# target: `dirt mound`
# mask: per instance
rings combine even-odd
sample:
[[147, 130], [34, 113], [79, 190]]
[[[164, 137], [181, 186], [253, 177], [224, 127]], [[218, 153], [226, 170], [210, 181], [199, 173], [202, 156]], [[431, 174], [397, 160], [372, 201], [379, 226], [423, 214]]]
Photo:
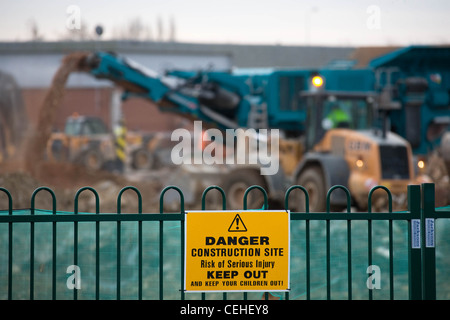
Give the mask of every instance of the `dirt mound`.
[[[80, 188], [88, 186], [93, 188], [98, 192], [100, 212], [107, 212], [111, 213], [117, 211], [117, 198], [121, 189], [128, 186], [135, 186], [142, 195], [142, 212], [153, 213], [159, 212], [159, 195], [163, 186], [155, 181], [130, 181], [123, 176], [103, 171], [89, 172], [84, 167], [66, 163], [42, 162], [36, 165], [33, 175], [23, 170], [17, 170], [15, 164], [2, 163], [2, 172], [0, 176], [0, 186], [7, 189], [12, 195], [14, 209], [31, 208], [31, 196], [36, 189], [44, 186], [49, 188], [55, 193], [57, 210], [73, 212], [75, 195]], [[138, 197], [133, 190], [128, 190], [122, 195], [121, 212], [126, 213], [138, 213]], [[81, 193], [79, 199], [79, 212], [95, 212], [96, 207], [95, 198], [92, 192], [86, 190]], [[43, 190], [35, 197], [35, 208], [52, 210], [52, 197], [48, 192]], [[6, 195], [0, 195], [0, 210], [6, 210], [8, 206]]]
[[33, 176], [38, 180], [43, 183], [65, 189], [92, 185], [100, 181], [108, 180], [118, 184], [124, 184], [128, 181], [121, 176], [105, 171], [88, 171], [85, 166], [70, 163], [60, 162], [41, 162], [35, 166], [36, 170]]

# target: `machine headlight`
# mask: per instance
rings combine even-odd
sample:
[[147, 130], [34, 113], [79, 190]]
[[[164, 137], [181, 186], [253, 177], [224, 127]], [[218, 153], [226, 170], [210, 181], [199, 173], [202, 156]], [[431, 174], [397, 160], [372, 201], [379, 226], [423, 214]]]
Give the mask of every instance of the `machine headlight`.
[[322, 87], [324, 83], [324, 79], [320, 76], [317, 75], [313, 77], [311, 81], [312, 81], [312, 85], [317, 88], [318, 88]]
[[425, 169], [425, 161], [423, 160], [419, 160], [417, 163], [418, 168], [422, 170]]
[[363, 168], [364, 166], [364, 161], [362, 159], [358, 159], [357, 161], [356, 159], [356, 166], [359, 168]]

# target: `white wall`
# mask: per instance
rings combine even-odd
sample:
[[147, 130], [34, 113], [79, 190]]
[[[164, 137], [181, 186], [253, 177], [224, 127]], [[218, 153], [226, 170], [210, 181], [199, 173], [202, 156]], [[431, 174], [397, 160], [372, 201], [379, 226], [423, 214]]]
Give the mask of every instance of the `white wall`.
[[[47, 88], [51, 83], [53, 77], [59, 67], [64, 55], [62, 54], [38, 54], [4, 54], [0, 55], [0, 70], [10, 74], [15, 78], [21, 88]], [[129, 54], [123, 53], [124, 56], [137, 62], [142, 65], [159, 73], [163, 73], [167, 69], [207, 69], [210, 65], [215, 69], [227, 69], [231, 68], [231, 58], [225, 55], [197, 55], [191, 54], [187, 55], [163, 54]], [[81, 73], [72, 73], [68, 80], [67, 87], [88, 87], [111, 86], [111, 82], [104, 80], [98, 80], [87, 74]]]

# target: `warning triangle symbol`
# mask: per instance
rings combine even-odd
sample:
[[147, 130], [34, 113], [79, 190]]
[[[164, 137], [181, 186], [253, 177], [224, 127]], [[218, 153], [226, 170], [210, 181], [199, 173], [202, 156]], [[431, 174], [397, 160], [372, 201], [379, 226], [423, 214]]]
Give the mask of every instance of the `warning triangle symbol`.
[[239, 214], [236, 214], [228, 230], [228, 232], [246, 232], [247, 230], [247, 229]]

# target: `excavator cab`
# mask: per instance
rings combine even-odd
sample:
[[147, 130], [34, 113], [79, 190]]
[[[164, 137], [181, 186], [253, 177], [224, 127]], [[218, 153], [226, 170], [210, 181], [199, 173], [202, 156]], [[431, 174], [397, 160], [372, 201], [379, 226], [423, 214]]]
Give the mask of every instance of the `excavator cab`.
[[64, 130], [66, 134], [72, 136], [89, 135], [104, 134], [108, 134], [109, 132], [105, 124], [100, 118], [96, 117], [90, 117], [74, 115], [74, 116], [68, 118], [65, 125], [65, 130]]
[[374, 98], [370, 94], [364, 93], [360, 93], [346, 94], [326, 92], [321, 93], [305, 94], [307, 109], [307, 122], [308, 124], [306, 132], [306, 149], [311, 150], [324, 136], [327, 131], [338, 128], [346, 128], [354, 130], [363, 130], [370, 129], [374, 120]]

